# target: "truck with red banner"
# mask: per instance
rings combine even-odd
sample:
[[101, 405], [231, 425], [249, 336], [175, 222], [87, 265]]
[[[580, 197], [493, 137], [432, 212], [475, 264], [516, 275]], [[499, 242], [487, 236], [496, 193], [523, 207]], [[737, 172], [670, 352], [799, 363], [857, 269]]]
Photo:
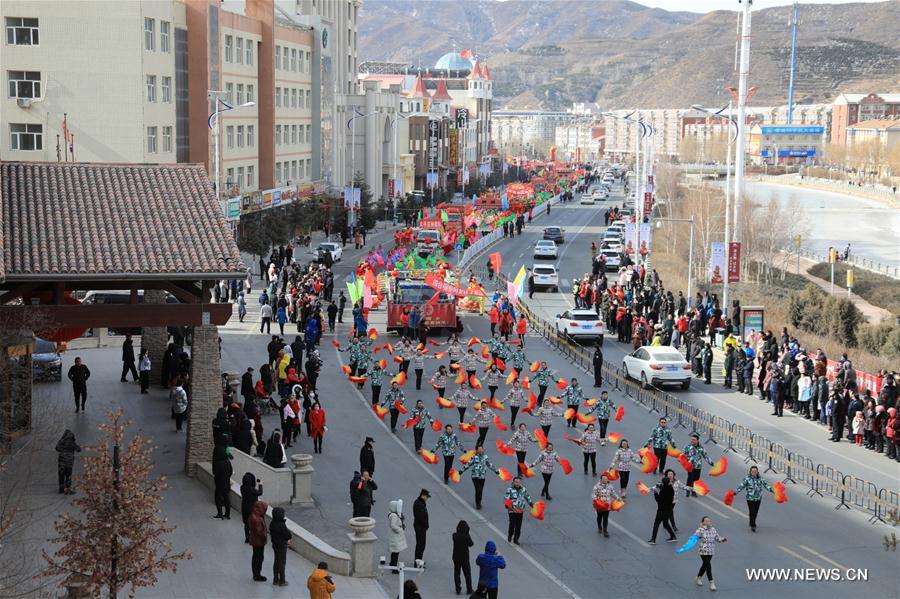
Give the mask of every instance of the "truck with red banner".
[[[416, 307], [422, 315], [424, 323], [430, 330], [439, 329], [449, 329], [459, 332], [463, 330], [462, 323], [457, 314], [457, 306], [456, 297], [451, 294], [439, 292], [426, 281], [429, 275], [424, 272], [409, 271], [391, 278], [388, 289], [387, 314], [387, 330], [401, 332], [408, 321], [408, 317]], [[439, 297], [434, 297], [437, 292]]]

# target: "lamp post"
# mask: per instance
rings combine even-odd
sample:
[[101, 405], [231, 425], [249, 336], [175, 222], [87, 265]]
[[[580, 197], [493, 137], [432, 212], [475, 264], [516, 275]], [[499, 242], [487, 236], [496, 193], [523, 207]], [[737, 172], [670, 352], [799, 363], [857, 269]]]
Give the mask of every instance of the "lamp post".
[[692, 285], [694, 238], [694, 233], [695, 221], [693, 216], [688, 219], [668, 218], [656, 217], [656, 227], [659, 228], [662, 222], [685, 222], [690, 223], [689, 250], [688, 279], [687, 286], [687, 294], [688, 306], [691, 307], [692, 295]]
[[397, 218], [397, 207], [398, 187], [397, 171], [399, 162], [399, 129], [397, 126], [398, 119], [407, 119], [410, 115], [403, 115], [398, 111], [392, 122], [394, 140], [395, 158], [393, 170], [394, 186], [394, 198], [392, 198], [393, 213], [392, 218], [395, 223]]
[[208, 98], [213, 100], [215, 104], [214, 111], [208, 116], [208, 127], [213, 131], [214, 153], [214, 165], [213, 163], [214, 179], [213, 184], [217, 200], [221, 199], [220, 184], [221, 180], [220, 153], [220, 144], [219, 140], [220, 134], [220, 113], [241, 108], [255, 106], [255, 102], [246, 102], [237, 106], [232, 106], [220, 97], [227, 93], [220, 90], [208, 90]]
[[635, 138], [635, 184], [634, 207], [636, 217], [635, 221], [635, 265], [639, 266], [641, 261], [640, 252], [640, 226], [642, 219], [642, 210], [643, 206], [640, 202], [641, 184], [641, 155], [640, 150], [642, 139], [646, 136], [647, 128], [641, 120], [635, 120], [630, 117], [637, 111], [633, 111], [625, 116], [619, 116], [612, 112], [606, 112], [600, 113], [604, 116], [622, 120], [638, 125]]
[[[693, 109], [698, 110], [714, 117], [728, 120], [730, 124], [734, 126], [733, 134], [729, 134], [727, 145], [726, 170], [725, 215], [725, 224], [724, 239], [726, 250], [730, 257], [731, 225], [731, 177], [732, 145], [738, 135], [739, 128], [732, 115], [732, 102], [729, 102], [727, 109], [727, 115], [723, 114], [726, 110], [726, 106], [716, 112], [697, 104], [691, 106]], [[727, 274], [723, 283], [723, 312], [727, 317], [728, 309], [728, 294], [729, 284]], [[741, 225], [737, 222], [733, 224], [737, 228]]]
[[349, 212], [348, 225], [350, 229], [349, 233], [352, 235], [355, 228], [355, 187], [355, 149], [356, 145], [355, 132], [355, 120], [359, 118], [365, 118], [378, 113], [371, 113], [363, 114], [355, 106], [353, 110], [355, 114], [348, 120], [347, 125], [351, 132], [351, 172], [350, 176], [351, 182], [351, 196], [349, 199]]
[[[745, 181], [744, 170], [745, 147], [747, 138], [746, 131], [746, 104], [750, 90], [748, 90], [750, 44], [751, 36], [751, 10], [753, 0], [738, 0], [742, 5], [743, 13], [740, 52], [738, 100], [738, 137], [736, 141], [734, 206], [735, 212], [735, 223], [740, 222]], [[735, 229], [735, 241], [740, 242], [741, 238], [740, 228]]]

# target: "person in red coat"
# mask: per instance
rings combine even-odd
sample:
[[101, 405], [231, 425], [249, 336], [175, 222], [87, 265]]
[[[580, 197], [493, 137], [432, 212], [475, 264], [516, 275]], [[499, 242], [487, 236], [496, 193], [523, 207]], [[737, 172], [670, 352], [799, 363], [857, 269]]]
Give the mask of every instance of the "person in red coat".
[[322, 444], [324, 435], [326, 428], [326, 414], [318, 402], [314, 402], [308, 415], [311, 428], [311, 433], [314, 443], [314, 453], [322, 453]]
[[516, 324], [516, 332], [518, 336], [521, 346], [524, 347], [525, 345], [525, 336], [527, 332], [527, 328], [528, 324], [526, 319], [524, 315], [522, 315]]

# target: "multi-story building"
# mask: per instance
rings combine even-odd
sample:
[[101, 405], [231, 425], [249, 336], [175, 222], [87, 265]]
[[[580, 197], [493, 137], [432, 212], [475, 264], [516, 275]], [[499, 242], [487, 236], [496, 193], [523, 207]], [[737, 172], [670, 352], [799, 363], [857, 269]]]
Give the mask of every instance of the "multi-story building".
[[845, 94], [841, 93], [834, 101], [832, 105], [832, 126], [830, 142], [843, 145], [847, 143], [847, 129], [852, 125], [864, 121], [896, 118], [900, 117], [900, 93]]
[[629, 110], [618, 110], [609, 115], [604, 115], [605, 135], [605, 155], [619, 159], [634, 155], [634, 141], [640, 127], [636, 124], [623, 119], [627, 116], [634, 121], [642, 120], [647, 124], [653, 127], [653, 150], [656, 155], [677, 156], [681, 137], [682, 117], [689, 111], [682, 109], [655, 109], [649, 110], [639, 109], [635, 111]]
[[556, 159], [577, 162], [592, 162], [598, 160], [602, 154], [602, 150], [599, 146], [599, 140], [604, 139], [604, 130], [603, 121], [595, 121], [593, 117], [580, 117], [573, 121], [558, 125], [555, 134]]
[[900, 118], [868, 120], [854, 124], [847, 128], [847, 146], [851, 147], [858, 144], [879, 144], [881, 152], [892, 152], [900, 143]]
[[532, 155], [536, 154], [546, 157], [546, 153], [552, 145], [556, 144], [556, 132], [558, 127], [577, 118], [575, 113], [567, 111], [496, 110], [492, 114], [492, 123], [493, 139], [495, 146], [507, 155]]
[[175, 0], [111, 3], [99, 1], [73, 2], [4, 0], [0, 5], [5, 37], [0, 54], [8, 91], [0, 106], [0, 150], [6, 160], [70, 160], [93, 162], [172, 162], [187, 160], [188, 148], [186, 81], [187, 77], [185, 5]]
[[750, 129], [747, 154], [755, 164], [782, 164], [787, 163], [810, 162], [820, 155], [825, 138], [825, 127], [818, 125], [790, 125], [784, 124], [766, 125], [754, 124]]

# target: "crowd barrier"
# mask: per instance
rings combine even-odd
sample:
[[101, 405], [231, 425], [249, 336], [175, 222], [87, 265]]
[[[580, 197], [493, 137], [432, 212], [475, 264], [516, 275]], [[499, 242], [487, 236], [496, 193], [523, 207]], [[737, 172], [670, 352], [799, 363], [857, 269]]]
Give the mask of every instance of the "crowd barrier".
[[[731, 451], [743, 455], [745, 464], [758, 466], [761, 472], [773, 472], [782, 476], [781, 483], [808, 486], [807, 496], [830, 496], [837, 501], [835, 509], [853, 508], [869, 514], [869, 523], [886, 522], [892, 512], [900, 512], [900, 494], [893, 490], [879, 487], [870, 481], [846, 474], [828, 465], [815, 463], [811, 458], [795, 452], [754, 432], [746, 426], [709, 413], [655, 387], [643, 388], [639, 382], [626, 378], [620, 368], [604, 360], [602, 368], [602, 379], [612, 390], [620, 392], [637, 404], [668, 419], [674, 428], [683, 428], [723, 448], [725, 454]], [[587, 373], [593, 373], [592, 356], [573, 339], [530, 310], [525, 302], [520, 299], [516, 308], [525, 315], [533, 330], [544, 338], [550, 346]], [[500, 273], [501, 288], [506, 285], [506, 277]]]

